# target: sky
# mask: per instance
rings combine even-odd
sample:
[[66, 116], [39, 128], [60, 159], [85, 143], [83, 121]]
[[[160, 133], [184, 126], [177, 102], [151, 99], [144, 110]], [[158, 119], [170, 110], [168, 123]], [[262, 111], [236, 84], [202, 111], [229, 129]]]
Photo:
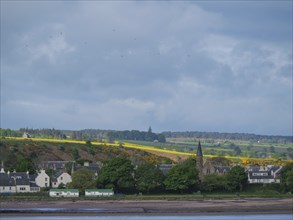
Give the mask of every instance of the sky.
[[13, 129], [26, 128], [48, 128], [78, 130], [87, 128], [121, 130], [136, 130], [147, 131], [150, 125], [154, 132], [171, 131], [202, 131], [248, 133], [271, 135], [292, 135], [292, 1], [48, 1], [15, 1], [1, 0], [1, 127]]

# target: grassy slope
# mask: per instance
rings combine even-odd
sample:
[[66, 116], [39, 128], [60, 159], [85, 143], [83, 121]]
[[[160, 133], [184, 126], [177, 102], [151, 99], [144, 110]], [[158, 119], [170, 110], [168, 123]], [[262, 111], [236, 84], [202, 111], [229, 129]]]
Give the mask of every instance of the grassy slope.
[[85, 141], [72, 141], [70, 140], [66, 141], [62, 140], [46, 139], [34, 139], [12, 138], [6, 138], [0, 140], [0, 161], [3, 161], [6, 167], [12, 168], [16, 166], [16, 162], [18, 155], [22, 155], [28, 158], [32, 158], [35, 164], [39, 164], [44, 161], [53, 160], [74, 160], [73, 153], [74, 150], [77, 149], [79, 155], [79, 159], [95, 162], [103, 162], [111, 158], [119, 156], [130, 159], [136, 163], [145, 161], [151, 163], [161, 163], [166, 158], [137, 149], [126, 148], [124, 147], [120, 147], [116, 144], [112, 144], [94, 143], [90, 146], [86, 145]]
[[[94, 155], [90, 155], [88, 152], [89, 150], [84, 141], [66, 140], [32, 138], [34, 139], [14, 138], [7, 138], [2, 140], [3, 143], [8, 142], [26, 142], [23, 144], [28, 149], [35, 145], [37, 150], [42, 145], [45, 151], [48, 146], [52, 147], [52, 154], [54, 154], [61, 160], [70, 160], [74, 159], [70, 155], [70, 150], [68, 146], [79, 148], [79, 153], [83, 159], [94, 161], [98, 160], [103, 161], [118, 154], [125, 157], [141, 157], [142, 152], [148, 152], [148, 159], [143, 159], [147, 161], [159, 162], [159, 158], [166, 157], [171, 159], [174, 161], [178, 161], [195, 155], [197, 146], [196, 141], [187, 139], [185, 140], [189, 145], [185, 152], [179, 150], [187, 146], [176, 142], [170, 143], [157, 143], [141, 141], [133, 141], [109, 143], [101, 142], [91, 142], [94, 151]], [[271, 158], [252, 158], [232, 156], [226, 156], [224, 157], [232, 160], [236, 163], [241, 163], [246, 165], [251, 163], [258, 164], [271, 164], [282, 165], [293, 160], [282, 160]], [[205, 140], [201, 140], [203, 144], [204, 149], [209, 149], [208, 145]], [[62, 145], [66, 146], [64, 152], [60, 150]], [[215, 155], [205, 155], [205, 157], [215, 157]], [[227, 151], [230, 149], [225, 149], [224, 144], [222, 151]], [[183, 142], [184, 140], [179, 139], [179, 142]], [[31, 142], [31, 145], [27, 144]]]

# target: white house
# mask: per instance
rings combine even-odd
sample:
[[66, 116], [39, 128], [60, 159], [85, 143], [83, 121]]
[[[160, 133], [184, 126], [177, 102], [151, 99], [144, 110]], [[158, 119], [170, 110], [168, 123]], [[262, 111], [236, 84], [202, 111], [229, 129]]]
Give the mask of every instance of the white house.
[[13, 172], [11, 173], [10, 174], [10, 178], [12, 178], [15, 182], [16, 188], [16, 192], [19, 193], [24, 193], [31, 192], [30, 187], [30, 177], [28, 172]]
[[88, 197], [93, 196], [113, 196], [114, 194], [114, 193], [113, 189], [86, 189], [85, 192], [85, 196], [90, 196]]
[[25, 193], [36, 192], [40, 191], [40, 188], [31, 181], [28, 172], [14, 172], [10, 173], [9, 170], [6, 174], [6, 172], [0, 172], [0, 193]]
[[52, 188], [56, 188], [62, 183], [64, 185], [68, 184], [68, 183], [72, 182], [72, 178], [71, 177], [68, 173], [64, 172], [59, 172], [57, 173], [51, 178]]
[[31, 136], [28, 132], [24, 132], [22, 137], [25, 138], [31, 138]]
[[252, 166], [247, 169], [248, 175], [248, 181], [250, 184], [259, 183], [269, 184], [270, 183], [280, 183], [280, 172], [282, 168], [281, 166], [274, 166], [270, 165], [266, 167]]
[[50, 197], [79, 197], [79, 191], [76, 189], [51, 189], [49, 192]]
[[0, 193], [8, 194], [11, 193], [25, 193], [38, 192], [40, 191], [40, 187], [35, 183], [35, 175], [30, 175], [29, 172], [13, 172], [7, 171], [6, 173], [2, 164], [0, 172]]
[[49, 187], [50, 185], [50, 177], [46, 174], [45, 170], [42, 169], [37, 175], [35, 179], [36, 186], [37, 184], [40, 187]]

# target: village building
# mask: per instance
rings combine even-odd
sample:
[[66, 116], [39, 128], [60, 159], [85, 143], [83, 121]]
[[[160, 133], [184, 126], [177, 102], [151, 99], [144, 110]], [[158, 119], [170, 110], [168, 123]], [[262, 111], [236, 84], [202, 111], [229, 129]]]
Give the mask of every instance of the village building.
[[9, 173], [5, 173], [3, 168], [2, 167], [0, 174], [0, 193], [3, 194], [16, 193], [16, 187], [15, 182], [11, 177], [10, 179]]
[[50, 189], [49, 194], [50, 197], [79, 197], [79, 191], [76, 189]]
[[35, 178], [35, 182], [37, 186], [38, 185], [40, 187], [50, 187], [50, 177], [46, 174], [45, 170], [41, 169], [43, 170], [40, 170], [40, 173], [39, 171]]
[[114, 193], [113, 189], [86, 189], [85, 192], [85, 196], [92, 197], [98, 197], [96, 196], [100, 197], [104, 196], [108, 197], [109, 196], [113, 196], [114, 194]]
[[0, 193], [8, 194], [13, 193], [25, 193], [38, 192], [40, 191], [40, 187], [36, 184], [34, 177], [34, 175], [29, 175], [29, 173], [27, 172], [13, 172], [7, 171], [6, 173], [2, 165], [2, 167], [0, 171]]
[[215, 174], [222, 175], [226, 174], [232, 169], [228, 166], [214, 165], [211, 161], [207, 160], [204, 164], [203, 169], [203, 175]]
[[73, 172], [76, 171], [83, 169], [90, 170], [94, 172], [96, 177], [98, 176], [98, 173], [100, 169], [100, 166], [97, 164], [90, 164], [90, 163], [86, 161], [83, 166], [79, 165], [73, 167]]
[[67, 172], [63, 172], [61, 171], [59, 172], [58, 172], [54, 175], [51, 177], [51, 184], [52, 188], [58, 188], [59, 185], [62, 184], [65, 186], [69, 183], [73, 181], [72, 180], [71, 175], [70, 176]]
[[45, 161], [39, 165], [39, 169], [43, 169], [48, 170], [50, 169], [56, 171], [61, 171], [65, 169], [66, 169], [66, 164], [69, 163], [74, 163], [74, 161]]
[[32, 137], [28, 132], [24, 132], [22, 136], [24, 138], [32, 138]]
[[259, 183], [265, 184], [276, 183], [280, 183], [280, 177], [281, 171], [283, 167], [281, 166], [276, 166], [271, 165], [267, 166], [251, 166], [246, 169], [246, 170], [248, 173], [248, 181], [250, 184]]
[[196, 168], [198, 172], [199, 180], [202, 181], [203, 181], [205, 175], [213, 174], [222, 175], [226, 174], [232, 169], [228, 166], [223, 166], [218, 164], [214, 164], [212, 161], [208, 160], [205, 160], [204, 162], [202, 147], [200, 141], [198, 144], [198, 147], [196, 155]]

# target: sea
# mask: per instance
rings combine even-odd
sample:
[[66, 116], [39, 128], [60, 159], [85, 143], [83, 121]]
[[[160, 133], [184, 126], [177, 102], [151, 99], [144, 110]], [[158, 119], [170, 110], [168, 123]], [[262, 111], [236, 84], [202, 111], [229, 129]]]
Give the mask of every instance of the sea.
[[293, 215], [289, 214], [258, 214], [256, 215], [223, 215], [201, 216], [22, 216], [0, 216], [0, 220], [293, 220]]

